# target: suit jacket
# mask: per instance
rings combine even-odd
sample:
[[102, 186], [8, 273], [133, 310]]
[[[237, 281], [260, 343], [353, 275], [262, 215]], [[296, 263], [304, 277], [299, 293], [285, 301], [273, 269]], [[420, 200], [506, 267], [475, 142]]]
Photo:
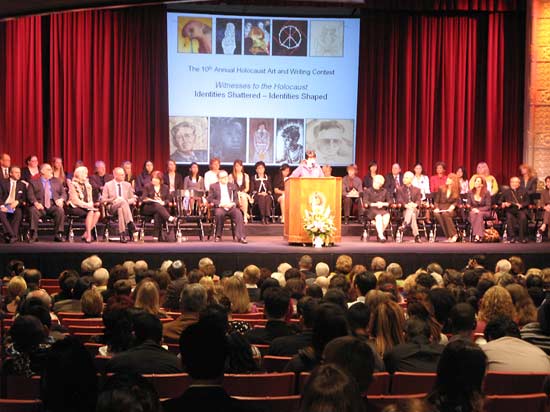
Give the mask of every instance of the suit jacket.
[[239, 400], [230, 397], [221, 386], [191, 386], [179, 397], [165, 401], [162, 405], [164, 412], [171, 412], [194, 411], [223, 412], [244, 412], [254, 410]]
[[179, 316], [178, 318], [171, 322], [163, 323], [163, 337], [165, 342], [172, 343], [178, 343], [181, 333], [189, 326], [194, 323], [198, 322], [198, 313], [187, 313]]
[[452, 205], [457, 206], [460, 197], [447, 197], [447, 190], [445, 186], [441, 186], [435, 195], [434, 199], [434, 203], [437, 208], [444, 210], [448, 209]]
[[[258, 193], [259, 192], [262, 181], [258, 180], [257, 179], [257, 175], [254, 175], [254, 177], [250, 179], [250, 190], [252, 194]], [[265, 192], [269, 193], [270, 195], [273, 191], [273, 187], [272, 185], [271, 178], [267, 175], [265, 175], [266, 178], [267, 179], [263, 181], [265, 188]]]
[[[143, 189], [142, 195], [141, 196], [142, 200], [147, 199], [147, 198], [154, 199], [155, 195], [155, 192], [154, 187], [152, 183], [148, 183]], [[169, 191], [168, 186], [164, 185], [160, 185], [160, 196], [163, 201], [169, 201], [170, 195]]]
[[[44, 206], [45, 197], [44, 188], [42, 184], [42, 179], [40, 178], [38, 179], [33, 179], [29, 182], [27, 194], [28, 198], [30, 204], [35, 204], [33, 203], [38, 202]], [[65, 189], [63, 185], [57, 178], [54, 177], [50, 179], [50, 182], [53, 194], [51, 199], [53, 203], [54, 202], [59, 199], [66, 201], [67, 199]]]
[[300, 350], [312, 345], [312, 330], [305, 330], [304, 332], [294, 335], [285, 336], [279, 337], [273, 340], [270, 345], [268, 354], [274, 356], [293, 356], [297, 354]]
[[[108, 203], [113, 203], [118, 197], [118, 189], [117, 184], [119, 183], [114, 180], [110, 180], [112, 181], [107, 182], [103, 188], [102, 197], [102, 201]], [[124, 181], [120, 182], [121, 188], [121, 197], [126, 200], [130, 204], [135, 204], [136, 200], [136, 197], [133, 189], [131, 183]]]
[[103, 179], [103, 181], [100, 176], [96, 174], [94, 174], [88, 177], [93, 190], [94, 201], [99, 200], [99, 195], [102, 194], [103, 189], [105, 184], [110, 181], [114, 179], [113, 175], [109, 174], [104, 174]]
[[[22, 180], [17, 181], [15, 190], [16, 190], [15, 198], [19, 203], [18, 207], [21, 207], [23, 203], [27, 201], [27, 187]], [[5, 204], [5, 203], [9, 196], [11, 181], [11, 179], [0, 179], [0, 204]]]
[[87, 203], [94, 201], [93, 195], [93, 191], [92, 187], [90, 183], [86, 182], [84, 186], [86, 192], [87, 202], [85, 200], [85, 193], [80, 190], [80, 185], [73, 179], [69, 185], [69, 204], [74, 207], [78, 207], [87, 208]]
[[[407, 187], [403, 185], [397, 190], [396, 197], [397, 203], [405, 204], [409, 202], [409, 197], [407, 191]], [[415, 203], [420, 207], [422, 197], [421, 190], [411, 185], [410, 187], [409, 185], [411, 201]]]
[[439, 344], [431, 344], [426, 341], [420, 341], [416, 342], [409, 342], [397, 345], [390, 351], [384, 355], [384, 360], [388, 373], [401, 372], [424, 373], [435, 373], [437, 370], [437, 365], [444, 348], [444, 346]]
[[[207, 201], [215, 207], [219, 207], [221, 198], [221, 192], [220, 183], [216, 182], [210, 186]], [[231, 201], [237, 204], [238, 200], [238, 189], [236, 185], [232, 183], [227, 183], [229, 195]]]
[[[391, 172], [385, 176], [385, 180], [384, 187], [385, 188], [393, 195], [395, 195], [396, 190], [395, 179]], [[403, 186], [403, 173], [399, 173], [398, 177], [399, 181], [400, 187]]]
[[[176, 171], [174, 178], [174, 186], [175, 190], [179, 190], [183, 189], [183, 178], [181, 174], [177, 172]], [[169, 176], [167, 171], [164, 175], [165, 180], [165, 184], [169, 187]]]
[[148, 340], [143, 343], [128, 350], [117, 354], [106, 364], [106, 372], [118, 373], [127, 372], [141, 374], [168, 374], [181, 373], [182, 371], [178, 358], [155, 342]]
[[248, 339], [251, 344], [270, 344], [277, 337], [293, 335], [295, 333], [293, 329], [289, 328], [291, 327], [283, 321], [275, 320], [269, 320], [266, 324], [265, 328], [259, 328], [253, 329], [246, 333], [245, 337]]
[[149, 183], [151, 183], [151, 175], [142, 173], [138, 175], [135, 181], [135, 191], [138, 196], [141, 196], [144, 190], [145, 186]]
[[[526, 190], [521, 187], [514, 191], [510, 188], [503, 192], [502, 202], [509, 202], [513, 204], [519, 203], [522, 209], [527, 208], [530, 203], [530, 198]], [[511, 209], [516, 209], [516, 207], [512, 205]]]

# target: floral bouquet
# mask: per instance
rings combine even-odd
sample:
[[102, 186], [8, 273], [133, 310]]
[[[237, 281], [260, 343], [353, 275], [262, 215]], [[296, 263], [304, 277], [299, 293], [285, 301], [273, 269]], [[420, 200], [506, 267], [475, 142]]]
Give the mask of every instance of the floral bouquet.
[[305, 210], [304, 228], [307, 233], [312, 239], [313, 244], [316, 245], [316, 239], [321, 239], [318, 242], [327, 246], [332, 242], [332, 239], [336, 231], [336, 227], [334, 224], [334, 216], [331, 215], [330, 207], [315, 207], [310, 210]]

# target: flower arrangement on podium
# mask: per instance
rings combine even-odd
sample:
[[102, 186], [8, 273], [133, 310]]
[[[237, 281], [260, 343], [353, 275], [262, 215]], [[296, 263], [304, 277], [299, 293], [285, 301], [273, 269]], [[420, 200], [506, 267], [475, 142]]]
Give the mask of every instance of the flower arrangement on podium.
[[336, 227], [334, 224], [334, 216], [331, 215], [330, 207], [321, 207], [317, 206], [312, 208], [311, 210], [305, 210], [304, 224], [304, 228], [308, 235], [311, 237], [314, 247], [319, 248], [324, 245], [327, 246], [331, 243], [336, 231]]

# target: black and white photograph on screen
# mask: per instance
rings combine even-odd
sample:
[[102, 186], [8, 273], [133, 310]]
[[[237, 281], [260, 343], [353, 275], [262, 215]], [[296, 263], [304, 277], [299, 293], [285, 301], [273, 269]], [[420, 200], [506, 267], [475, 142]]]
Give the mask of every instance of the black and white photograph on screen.
[[260, 118], [251, 118], [249, 121], [249, 143], [248, 141], [249, 152], [248, 163], [254, 163], [261, 161], [268, 164], [273, 162], [273, 146], [274, 124], [274, 119]]
[[353, 164], [353, 144], [354, 124], [353, 120], [308, 119], [306, 125], [306, 147], [316, 151], [317, 159], [320, 164], [329, 164], [335, 166]]
[[207, 153], [208, 145], [208, 121], [207, 117], [192, 117], [172, 116], [169, 118], [170, 132], [170, 158], [178, 163], [189, 163], [193, 162], [204, 163], [208, 161]]
[[287, 163], [293, 165], [299, 164], [304, 157], [304, 148], [303, 144], [304, 140], [304, 119], [277, 119], [276, 146], [276, 163]]
[[185, 53], [208, 54], [212, 54], [212, 18], [189, 16], [180, 16], [178, 19], [178, 53]]
[[245, 19], [244, 24], [244, 54], [249, 55], [270, 55], [270, 34], [271, 24], [269, 19]]
[[310, 56], [331, 57], [339, 57], [343, 56], [344, 50], [344, 30], [343, 21], [339, 20], [334, 21], [314, 20], [310, 22]]
[[223, 117], [212, 117], [210, 120], [210, 158], [215, 157], [219, 157], [222, 163], [232, 163], [237, 159], [241, 160], [245, 159], [246, 153], [247, 118]]
[[281, 56], [307, 56], [307, 39], [308, 35], [307, 30], [307, 20], [273, 20], [272, 41], [272, 55]]
[[233, 55], [240, 55], [242, 52], [242, 19], [228, 18], [216, 18], [216, 54]]

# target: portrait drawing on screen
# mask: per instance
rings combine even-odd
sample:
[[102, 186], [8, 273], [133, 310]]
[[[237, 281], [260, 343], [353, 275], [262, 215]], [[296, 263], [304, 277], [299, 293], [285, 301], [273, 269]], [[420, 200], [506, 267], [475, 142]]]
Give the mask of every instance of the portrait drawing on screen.
[[303, 144], [304, 138], [304, 119], [277, 119], [277, 126], [276, 143], [277, 151], [276, 162], [279, 163], [298, 164], [304, 157], [304, 148]]
[[219, 157], [222, 163], [233, 163], [236, 159], [244, 160], [246, 153], [246, 118], [222, 117], [214, 117], [210, 119], [210, 157]]
[[216, 18], [216, 54], [235, 55], [240, 55], [242, 47], [242, 20], [233, 18]]
[[268, 163], [273, 163], [273, 149], [274, 121], [273, 119], [259, 118], [251, 118], [249, 121], [249, 140], [248, 144], [249, 148], [249, 154], [248, 163], [255, 163], [261, 161]]
[[172, 116], [170, 119], [170, 158], [178, 163], [186, 163], [197, 162], [202, 163], [207, 162], [208, 120], [206, 117], [190, 117]]
[[192, 16], [180, 16], [178, 19], [178, 53], [187, 53], [210, 54], [212, 53], [212, 19]]
[[310, 56], [335, 57], [341, 57], [344, 53], [344, 30], [343, 21], [324, 21], [311, 21], [310, 32], [311, 45], [310, 46]]
[[248, 55], [270, 55], [270, 19], [245, 19], [244, 32], [244, 52]]
[[306, 125], [306, 146], [311, 149], [316, 151], [318, 164], [343, 165], [347, 165], [353, 162], [353, 140], [354, 124], [353, 120], [337, 120], [315, 119], [309, 119]]

